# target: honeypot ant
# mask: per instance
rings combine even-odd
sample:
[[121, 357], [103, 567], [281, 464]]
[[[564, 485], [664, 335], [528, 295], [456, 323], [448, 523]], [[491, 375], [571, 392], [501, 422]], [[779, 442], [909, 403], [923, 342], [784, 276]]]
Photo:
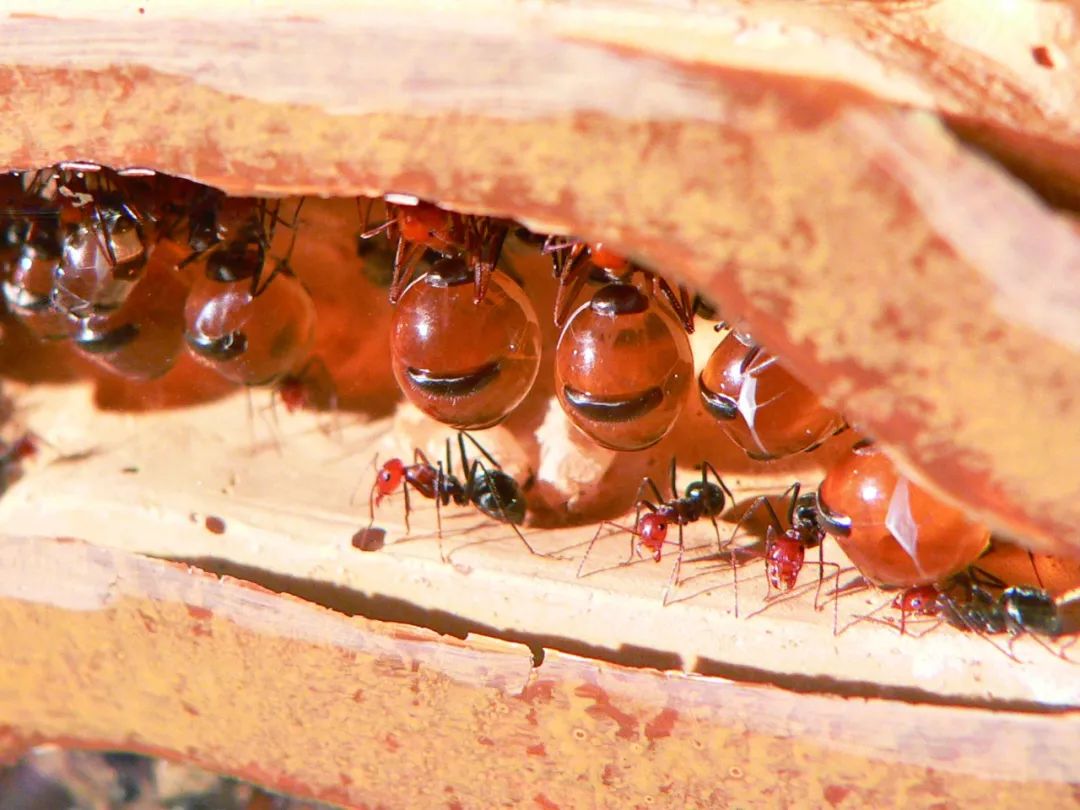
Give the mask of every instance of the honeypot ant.
[[573, 313], [564, 325], [555, 351], [556, 395], [570, 420], [593, 440], [612, 450], [642, 450], [657, 443], [671, 430], [683, 406], [693, 375], [693, 356], [685, 330], [676, 315], [659, 305], [655, 291], [651, 295], [636, 285], [623, 281], [605, 285]]
[[274, 383], [303, 363], [314, 337], [315, 308], [310, 295], [293, 270], [290, 261], [297, 237], [302, 198], [287, 226], [293, 231], [284, 257], [273, 259], [269, 274], [264, 274], [276, 226], [282, 221], [277, 206], [272, 210], [260, 204], [258, 216], [250, 217], [231, 238], [213, 245], [205, 252], [205, 274], [193, 284], [185, 305], [186, 341], [195, 356], [227, 379], [249, 386]]
[[[524, 522], [527, 506], [519, 485], [472, 435], [464, 431], [458, 431], [458, 444], [465, 481], [454, 474], [450, 440], [446, 439], [446, 460], [432, 464], [420, 448], [413, 449], [413, 464], [407, 464], [399, 458], [391, 458], [379, 467], [369, 495], [370, 521], [364, 536], [370, 533], [375, 519], [375, 508], [400, 488], [403, 492], [406, 533], [410, 532], [409, 515], [411, 509], [409, 494], [410, 487], [426, 498], [435, 502], [440, 555], [444, 562], [449, 558], [443, 553], [441, 507], [453, 504], [461, 506], [472, 505], [485, 515], [500, 523], [508, 523], [531, 554], [541, 556], [528, 541], [518, 527]], [[465, 445], [467, 438], [488, 462], [476, 458], [470, 464]]]
[[[374, 228], [368, 228], [373, 200], [367, 200], [366, 209], [360, 211], [364, 229], [359, 238], [369, 239], [383, 233], [396, 245], [392, 277], [389, 288], [389, 303], [395, 304], [415, 274], [416, 268], [429, 249], [445, 257], [464, 256], [474, 277], [474, 300], [479, 303], [485, 296], [490, 276], [495, 272], [503, 244], [509, 232], [509, 224], [489, 217], [464, 215], [449, 211], [411, 195], [387, 194], [383, 199], [388, 219]], [[358, 209], [362, 203], [358, 197]]]
[[[764, 554], [767, 586], [766, 602], [771, 600], [773, 590], [783, 593], [793, 590], [803, 567], [808, 564], [818, 566], [819, 575], [814, 605], [816, 609], [821, 609], [820, 598], [826, 568], [834, 569], [837, 593], [839, 589], [840, 564], [824, 560], [823, 542], [827, 534], [819, 521], [816, 492], [801, 493], [801, 483], [795, 482], [780, 497], [788, 500], [786, 524], [781, 522], [768, 496], [759, 496], [737, 521], [727, 545], [730, 554], [735, 600], [735, 616], [738, 616], [738, 566], [736, 558], [740, 548], [733, 543], [740, 527], [762, 508], [766, 511], [769, 521], [766, 531]], [[806, 551], [816, 547], [820, 553], [817, 561], [806, 562]], [[836, 624], [838, 607], [834, 593], [834, 625]]]
[[[712, 464], [706, 461], [701, 462], [701, 478], [689, 483], [681, 497], [678, 490], [675, 460], [673, 458], [669, 469], [671, 497], [666, 499], [650, 475], [643, 478], [635, 497], [635, 518], [633, 526], [626, 526], [613, 521], [601, 521], [578, 566], [577, 576], [582, 578], [587, 558], [606, 525], [630, 533], [630, 552], [626, 564], [632, 563], [635, 557], [641, 557], [641, 548], [647, 549], [654, 562], [660, 562], [665, 544], [677, 547], [676, 561], [664, 592], [663, 602], [666, 606], [673, 587], [677, 587], [685, 550], [684, 527], [705, 518], [711, 521], [719, 544], [719, 528], [716, 518], [723, 512], [728, 501], [734, 502], [734, 497]], [[667, 540], [669, 528], [673, 523], [677, 528], [678, 536], [676, 541]], [[653, 495], [653, 501], [642, 496], [649, 492]], [[716, 482], [708, 479], [710, 473]]]

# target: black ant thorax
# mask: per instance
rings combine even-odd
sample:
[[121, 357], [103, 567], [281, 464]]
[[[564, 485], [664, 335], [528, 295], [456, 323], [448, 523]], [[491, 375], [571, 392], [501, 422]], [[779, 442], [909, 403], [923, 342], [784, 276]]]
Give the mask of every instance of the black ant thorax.
[[225, 243], [222, 248], [212, 253], [206, 260], [206, 273], [208, 278], [219, 283], [230, 283], [254, 279], [262, 272], [266, 259], [266, 254], [263, 237], [249, 232]]
[[694, 511], [691, 522], [707, 517], [718, 516], [722, 514], [726, 505], [726, 497], [722, 488], [717, 484], [711, 481], [696, 480], [687, 485], [683, 501]]
[[808, 548], [813, 548], [818, 546], [823, 542], [826, 532], [819, 519], [820, 514], [816, 492], [807, 492], [799, 495], [796, 499], [791, 512], [791, 524], [789, 529], [786, 533], [789, 538], [795, 540]]

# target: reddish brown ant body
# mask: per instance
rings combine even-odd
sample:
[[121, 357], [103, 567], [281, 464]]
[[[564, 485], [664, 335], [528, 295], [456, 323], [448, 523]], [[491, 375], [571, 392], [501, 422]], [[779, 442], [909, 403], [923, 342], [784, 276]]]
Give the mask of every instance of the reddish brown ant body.
[[463, 257], [442, 258], [404, 291], [393, 314], [390, 343], [393, 372], [403, 393], [421, 410], [438, 421], [460, 429], [484, 429], [500, 422], [525, 398], [537, 377], [542, 346], [539, 322], [528, 296], [512, 279], [502, 274], [491, 280], [486, 297], [478, 302], [474, 300], [472, 284], [474, 277]]
[[[471, 504], [485, 515], [498, 522], [510, 525], [530, 553], [538, 554], [519, 529], [525, 518], [527, 504], [518, 482], [505, 472], [498, 463], [474, 437], [463, 431], [458, 431], [458, 441], [464, 480], [453, 473], [449, 438], [446, 443], [446, 461], [432, 464], [420, 449], [414, 449], [412, 464], [407, 464], [399, 458], [391, 458], [378, 468], [369, 499], [370, 522], [366, 534], [374, 524], [375, 510], [383, 500], [401, 489], [403, 493], [406, 532], [410, 532], [409, 517], [410, 509], [409, 488], [435, 503], [440, 552], [443, 560], [441, 508], [452, 504], [462, 506]], [[470, 465], [465, 446], [466, 438], [471, 442], [487, 462], [475, 458]]]
[[793, 377], [770, 355], [748, 337], [737, 331], [732, 331], [719, 343], [699, 376], [701, 401], [707, 412], [719, 421], [728, 437], [753, 459], [766, 461], [812, 450], [847, 426], [842, 417], [824, 406], [812, 392]]
[[[655, 562], [661, 562], [664, 545], [673, 545], [677, 550], [677, 557], [664, 593], [665, 605], [673, 587], [677, 587], [685, 548], [683, 531], [685, 526], [707, 518], [711, 521], [719, 544], [719, 529], [716, 518], [724, 511], [726, 504], [735, 500], [715, 468], [708, 462], [701, 462], [701, 478], [689, 483], [681, 496], [677, 486], [675, 459], [670, 467], [670, 498], [665, 499], [653, 479], [647, 476], [642, 480], [635, 498], [635, 518], [633, 526], [625, 526], [613, 521], [601, 521], [579, 564], [577, 575], [581, 578], [588, 557], [604, 528], [609, 525], [630, 533], [630, 554], [625, 564], [629, 563], [645, 549]], [[673, 524], [677, 528], [678, 536], [676, 541], [667, 540], [669, 529]], [[654, 501], [643, 497], [646, 493], [651, 493]], [[709, 474], [716, 480], [709, 481]]]
[[879, 447], [863, 439], [830, 467], [818, 489], [819, 518], [824, 529], [833, 535], [847, 556], [865, 578], [880, 585], [903, 587], [937, 583], [967, 569], [986, 549], [990, 535], [989, 528], [970, 519], [963, 511], [943, 502], [905, 477]]
[[[769, 521], [766, 531], [764, 555], [766, 578], [768, 586], [766, 601], [770, 600], [773, 590], [783, 593], [793, 590], [804, 565], [815, 565], [820, 570], [814, 607], [820, 609], [819, 599], [826, 568], [834, 569], [837, 592], [839, 588], [840, 565], [824, 560], [823, 545], [826, 533], [818, 518], [816, 493], [801, 493], [801, 483], [795, 482], [781, 497], [788, 500], [786, 523], [781, 521], [769, 498], [765, 496], [758, 497], [741, 516], [736, 524], [728, 544], [735, 592], [735, 615], [738, 616], [738, 573], [737, 554], [740, 549], [733, 541], [740, 527], [762, 508], [766, 511]], [[814, 548], [819, 549], [819, 560], [806, 562], [806, 550]]]
[[463, 257], [474, 279], [474, 302], [478, 303], [484, 299], [492, 275], [495, 271], [509, 228], [508, 224], [488, 217], [457, 214], [409, 195], [387, 194], [384, 200], [388, 220], [374, 228], [368, 229], [371, 201], [362, 216], [365, 226], [360, 238], [367, 239], [383, 233], [396, 245], [393, 274], [389, 289], [389, 301], [395, 305], [414, 276], [416, 268], [426, 252], [430, 250], [444, 257]]

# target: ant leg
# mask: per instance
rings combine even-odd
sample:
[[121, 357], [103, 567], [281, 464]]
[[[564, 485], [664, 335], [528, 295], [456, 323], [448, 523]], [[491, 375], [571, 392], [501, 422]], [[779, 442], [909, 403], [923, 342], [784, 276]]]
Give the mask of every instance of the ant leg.
[[680, 522], [678, 525], [678, 549], [675, 562], [668, 582], [665, 587], [662, 602], [662, 604], [665, 608], [669, 603], [669, 597], [674, 590], [678, 588], [680, 577], [682, 561], [685, 548], [683, 532], [683, 526]]
[[1038, 584], [1039, 588], [1045, 590], [1045, 587], [1035, 559], [1034, 554], [1028, 550], [1027, 554]]
[[[482, 472], [489, 491], [495, 500], [499, 513], [506, 519], [506, 506], [502, 503], [497, 489], [494, 485], [489, 470], [479, 459], [475, 459], [468, 477], [470, 481], [475, 480], [476, 470]], [[515, 533], [531, 554], [538, 556], [548, 556], [536, 551], [526, 538], [517, 525], [508, 519], [500, 521], [509, 524]]]
[[404, 518], [406, 531], [406, 535], [411, 534], [411, 528], [409, 519], [409, 515], [411, 511], [411, 507], [409, 495], [409, 484], [407, 480], [403, 480], [402, 484], [404, 503]]
[[633, 535], [635, 531], [631, 528], [612, 521], [605, 520], [600, 522], [596, 532], [587, 545], [586, 550], [578, 566], [576, 577], [581, 578], [587, 575], [583, 573], [586, 562], [591, 551], [594, 545], [599, 538], [605, 526], [612, 526], [620, 530], [626, 531]]
[[490, 466], [497, 470], [502, 470], [501, 466], [479, 442], [476, 438], [466, 431], [462, 430], [457, 432], [459, 433], [459, 441], [461, 448], [462, 459], [466, 470], [468, 465], [464, 448], [464, 439], [461, 437], [467, 438], [473, 445], [484, 457]]
[[443, 542], [443, 532], [441, 518], [441, 508], [443, 485], [446, 479], [446, 473], [443, 468], [441, 461], [437, 467], [435, 493], [435, 504], [437, 528], [437, 536], [440, 558], [443, 563], [447, 562], [448, 558], [445, 552]]
[[653, 274], [649, 274], [655, 288], [662, 293], [688, 333], [694, 333], [694, 319], [693, 310], [684, 303], [686, 296], [685, 288], [681, 288], [683, 293], [681, 297], [677, 296], [667, 281]]
[[399, 237], [394, 260], [394, 270], [389, 290], [389, 299], [391, 304], [396, 304], [401, 294], [414, 272], [427, 248], [421, 244], [409, 244], [403, 238]]
[[566, 238], [555, 235], [549, 235], [545, 240], [540, 252], [545, 255], [558, 253], [563, 250], [578, 247], [584, 244], [581, 240], [558, 241]]
[[488, 219], [480, 236], [481, 243], [480, 252], [480, 258], [475, 269], [474, 283], [475, 285], [474, 302], [479, 303], [485, 296], [491, 275], [495, 272], [504, 242], [510, 230], [504, 225], [494, 223]]
[[[664, 503], [665, 499], [654, 481], [651, 477], [647, 476], [643, 478], [636, 495], [635, 502], [640, 501], [646, 488], [650, 489], [653, 496], [657, 504]], [[651, 511], [657, 511], [654, 506]]]
[[570, 270], [560, 275], [554, 305], [554, 324], [560, 328], [568, 318], [573, 305], [588, 281], [589, 275], [585, 263], [579, 263]]
[[834, 573], [833, 612], [833, 632], [835, 637], [838, 633], [839, 599], [841, 565], [831, 562], [826, 562], [822, 560], [819, 564], [823, 567], [819, 570], [819, 576], [818, 591], [815, 595], [815, 610], [821, 611], [822, 607], [818, 603], [818, 599], [823, 578], [824, 566], [828, 566], [834, 569]]
[[767, 506], [772, 515], [773, 522], [778, 524], [777, 518], [766, 496], [759, 496], [739, 518], [735, 525], [727, 543], [724, 547], [729, 549], [732, 571], [735, 600], [734, 617], [738, 618], [738, 566], [736, 558], [738, 546], [734, 545], [740, 527], [749, 520], [750, 516], [756, 513], [762, 505]]
[[[707, 475], [711, 473], [720, 489], [726, 496], [729, 502], [734, 506], [735, 500], [734, 496], [713, 465], [705, 459], [701, 464], [703, 484], [707, 482]], [[715, 531], [717, 544], [718, 553], [722, 550], [723, 546], [720, 538], [719, 525], [715, 514], [710, 514], [709, 516]]]

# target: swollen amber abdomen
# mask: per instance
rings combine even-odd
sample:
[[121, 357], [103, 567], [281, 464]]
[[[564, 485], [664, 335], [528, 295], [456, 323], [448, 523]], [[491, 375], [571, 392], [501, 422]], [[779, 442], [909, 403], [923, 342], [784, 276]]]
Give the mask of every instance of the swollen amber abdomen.
[[247, 385], [269, 384], [303, 364], [312, 344], [315, 325], [315, 308], [309, 293], [295, 276], [279, 273], [255, 293], [251, 279], [227, 282], [201, 277], [193, 285], [185, 305], [186, 337], [189, 348], [197, 358], [231, 381]]
[[707, 411], [719, 421], [728, 437], [752, 458], [758, 460], [772, 460], [812, 449], [845, 425], [840, 415], [823, 405], [817, 397], [770, 356], [738, 332], [731, 332], [721, 342], [710, 357], [699, 378], [701, 400]]
[[442, 259], [404, 291], [395, 308], [391, 334], [392, 369], [400, 387], [411, 402], [434, 419], [460, 429], [481, 429], [499, 423], [525, 398], [535, 380], [541, 355], [541, 338], [538, 319], [528, 298], [519, 286], [501, 273], [492, 274], [485, 297], [477, 303], [474, 299], [473, 273], [461, 258]]
[[891, 462], [878, 448], [864, 443], [857, 446], [829, 470], [820, 487], [819, 502], [828, 526], [843, 550], [864, 576], [878, 584], [905, 587], [935, 583], [971, 565], [986, 548], [989, 538], [988, 528], [966, 518], [962, 512], [942, 502], [902, 476]]
[[610, 284], [598, 291], [590, 302], [579, 308], [566, 323], [556, 350], [556, 393], [565, 412], [577, 427], [603, 446], [618, 450], [642, 450], [656, 443], [670, 431], [682, 408], [693, 373], [690, 344], [682, 327], [671, 313], [631, 284]]

